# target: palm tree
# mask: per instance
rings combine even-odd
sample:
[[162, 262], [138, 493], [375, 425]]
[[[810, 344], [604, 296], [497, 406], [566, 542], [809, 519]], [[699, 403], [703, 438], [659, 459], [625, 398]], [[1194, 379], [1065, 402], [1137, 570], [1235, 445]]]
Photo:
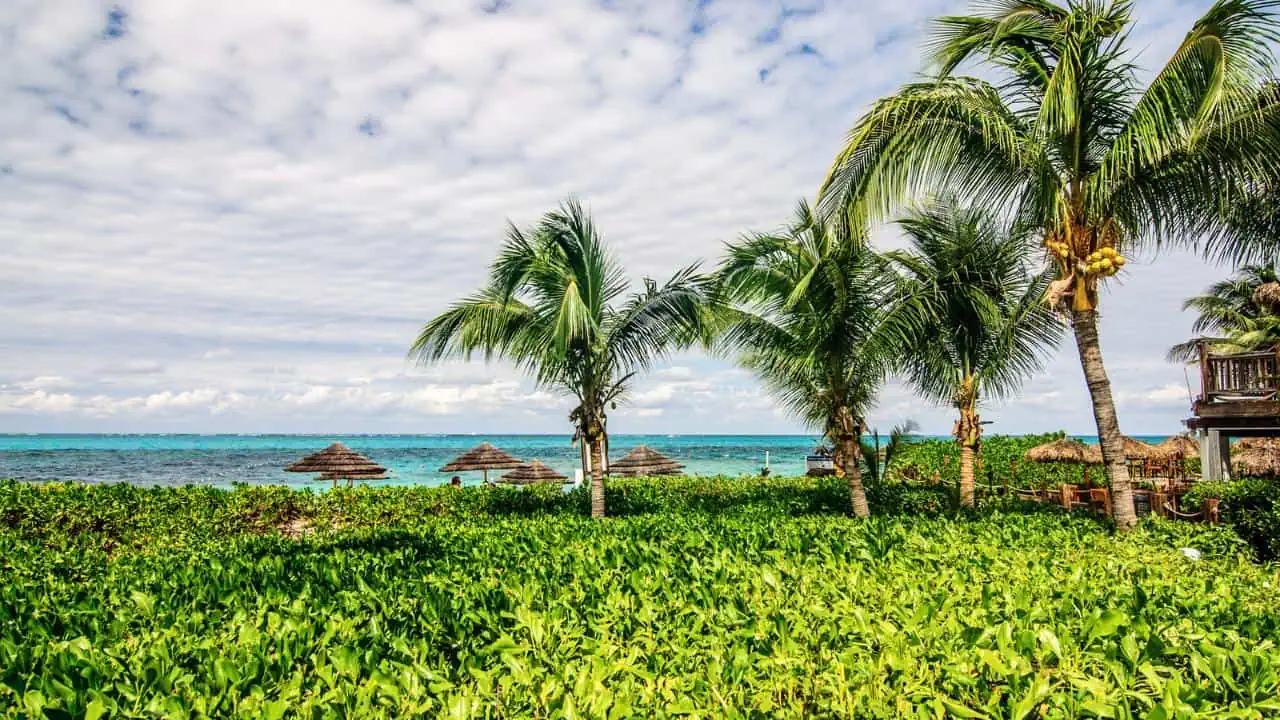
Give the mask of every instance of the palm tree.
[[862, 464], [866, 468], [869, 484], [873, 485], [884, 482], [889, 469], [897, 458], [910, 442], [908, 438], [919, 430], [918, 423], [909, 419], [892, 427], [886, 443], [882, 447], [878, 430], [872, 429], [870, 440], [863, 440], [860, 445]]
[[992, 217], [977, 209], [960, 207], [949, 199], [908, 214], [901, 222], [912, 251], [890, 253], [888, 257], [902, 275], [901, 300], [890, 316], [909, 329], [910, 342], [897, 365], [907, 379], [925, 398], [954, 406], [960, 414], [953, 431], [960, 445], [960, 505], [975, 505], [974, 468], [983, 430], [977, 408], [984, 398], [1007, 398], [1016, 392], [1025, 378], [1040, 368], [1043, 354], [1060, 340], [1062, 325], [1042, 299], [1049, 275], [1032, 276], [1027, 270], [1031, 258], [1031, 246], [1018, 234], [1002, 232]]
[[[928, 194], [954, 191], [975, 205], [1009, 209], [1022, 227], [1033, 228], [1057, 277], [1046, 299], [1069, 313], [1112, 489], [1117, 527], [1128, 530], [1136, 521], [1121, 432], [1098, 339], [1099, 288], [1126, 263], [1122, 253], [1138, 247], [1205, 238], [1231, 246], [1243, 232], [1236, 208], [1261, 201], [1261, 189], [1277, 187], [1280, 170], [1280, 85], [1268, 81], [1274, 57], [1269, 43], [1277, 37], [1272, 0], [1218, 0], [1194, 25], [1163, 69], [1143, 88], [1126, 46], [1131, 4], [1125, 0], [1069, 0], [1065, 6], [1042, 0], [987, 0], [974, 15], [938, 19], [928, 50], [936, 78], [909, 84], [878, 102], [857, 121], [821, 189], [821, 211], [848, 215], [857, 225], [890, 216], [904, 203]], [[955, 74], [966, 63], [981, 64], [993, 81]]]
[[1280, 320], [1266, 291], [1280, 282], [1274, 265], [1248, 265], [1238, 269], [1230, 278], [1213, 284], [1202, 294], [1187, 299], [1183, 304], [1183, 310], [1195, 310], [1198, 315], [1192, 326], [1193, 338], [1170, 348], [1168, 358], [1175, 362], [1194, 362], [1197, 358], [1198, 345], [1205, 341], [1224, 353], [1271, 347], [1280, 342]]
[[792, 413], [833, 440], [836, 472], [847, 480], [852, 511], [858, 518], [870, 516], [859, 467], [859, 444], [867, 413], [886, 370], [885, 342], [878, 335], [892, 277], [864, 238], [844, 223], [823, 224], [802, 202], [791, 225], [781, 235], [752, 235], [730, 245], [716, 276], [728, 318], [721, 340], [723, 346], [739, 352], [739, 363], [762, 379], [769, 391]]
[[607, 445], [607, 412], [624, 399], [630, 380], [668, 352], [693, 342], [705, 325], [705, 286], [692, 266], [679, 271], [662, 286], [646, 277], [641, 291], [626, 297], [627, 277], [580, 203], [570, 199], [526, 232], [510, 225], [502, 250], [492, 266], [487, 287], [457, 303], [426, 324], [411, 349], [411, 357], [424, 364], [481, 353], [487, 359], [510, 360], [545, 387], [554, 388], [574, 398], [577, 404], [570, 415], [576, 438], [588, 452], [583, 469], [591, 478], [591, 516], [604, 516], [604, 457]]

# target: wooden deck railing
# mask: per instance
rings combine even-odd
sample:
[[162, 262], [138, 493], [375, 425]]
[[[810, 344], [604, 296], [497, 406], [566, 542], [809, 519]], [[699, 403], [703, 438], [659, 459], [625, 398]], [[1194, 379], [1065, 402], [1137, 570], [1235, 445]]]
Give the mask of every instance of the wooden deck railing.
[[1199, 347], [1201, 382], [1201, 402], [1232, 399], [1274, 399], [1280, 392], [1280, 346], [1271, 350], [1219, 355], [1211, 354], [1203, 342]]

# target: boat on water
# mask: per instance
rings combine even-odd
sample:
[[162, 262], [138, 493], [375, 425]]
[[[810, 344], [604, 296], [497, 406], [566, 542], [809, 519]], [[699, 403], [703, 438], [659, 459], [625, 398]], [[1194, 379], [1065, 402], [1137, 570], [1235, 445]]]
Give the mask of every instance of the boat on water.
[[834, 456], [824, 448], [820, 448], [814, 454], [805, 456], [805, 468], [807, 476], [821, 476], [834, 475], [835, 471]]

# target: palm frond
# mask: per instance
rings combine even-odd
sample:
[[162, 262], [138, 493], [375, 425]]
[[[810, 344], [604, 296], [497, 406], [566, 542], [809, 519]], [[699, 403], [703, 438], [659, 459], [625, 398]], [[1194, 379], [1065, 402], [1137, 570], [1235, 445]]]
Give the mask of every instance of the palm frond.
[[1216, 352], [1238, 351], [1269, 348], [1280, 342], [1280, 322], [1268, 307], [1258, 307], [1253, 298], [1255, 290], [1263, 284], [1277, 282], [1277, 273], [1274, 265], [1250, 265], [1238, 269], [1231, 277], [1213, 284], [1203, 294], [1191, 297], [1183, 302], [1183, 310], [1195, 311], [1197, 316], [1192, 325], [1193, 338], [1170, 348], [1166, 356], [1173, 362], [1195, 362], [1198, 358], [1198, 346], [1202, 343], [1212, 346]]
[[605, 328], [607, 352], [624, 366], [647, 369], [654, 361], [674, 349], [710, 339], [705, 310], [712, 301], [695, 264], [679, 270], [661, 286], [649, 279], [644, 279], [644, 290], [631, 296], [616, 312], [609, 315]]
[[668, 352], [698, 340], [707, 341], [717, 312], [708, 282], [696, 274], [696, 266], [683, 269], [662, 287], [646, 279], [642, 292], [626, 299], [627, 278], [582, 204], [572, 198], [544, 216], [528, 231], [510, 225], [502, 247], [492, 266], [488, 286], [457, 303], [425, 325], [409, 354], [423, 365], [451, 358], [467, 359], [480, 352], [487, 360], [498, 359], [510, 361], [543, 386], [553, 387], [577, 399], [576, 417], [605, 422], [604, 408], [624, 399], [631, 378]]
[[823, 216], [830, 218], [844, 212], [854, 226], [863, 226], [887, 216], [905, 199], [951, 188], [965, 188], [968, 198], [995, 207], [1007, 206], [1033, 178], [1041, 176], [1048, 159], [1030, 135], [1030, 127], [1009, 108], [993, 85], [971, 78], [945, 78], [936, 82], [908, 84], [891, 96], [878, 101], [854, 127], [820, 189], [819, 207]]
[[828, 428], [842, 407], [860, 415], [871, 405], [886, 368], [887, 342], [879, 335], [883, 303], [889, 287], [882, 262], [851, 223], [824, 221], [802, 202], [792, 222], [782, 233], [748, 236], [729, 246], [714, 278], [728, 304], [720, 346], [737, 354], [741, 365], [758, 376], [782, 407], [811, 426]]
[[889, 313], [888, 324], [902, 328], [897, 335], [907, 342], [896, 366], [921, 394], [940, 404], [951, 404], [972, 381], [983, 394], [999, 398], [1013, 394], [1024, 379], [1040, 368], [1048, 350], [1055, 346], [1062, 334], [1062, 324], [1041, 300], [1049, 277], [1029, 273], [1029, 242], [1000, 228], [997, 221], [981, 211], [960, 206], [954, 198], [944, 198], [907, 214], [899, 223], [908, 238], [910, 250], [888, 255], [900, 275], [899, 293]]

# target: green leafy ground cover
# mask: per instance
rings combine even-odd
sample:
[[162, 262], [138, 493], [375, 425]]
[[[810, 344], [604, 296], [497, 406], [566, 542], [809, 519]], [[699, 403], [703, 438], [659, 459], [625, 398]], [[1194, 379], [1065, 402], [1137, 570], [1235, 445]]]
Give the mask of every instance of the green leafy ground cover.
[[[370, 489], [313, 494], [258, 488], [229, 491], [0, 484], [0, 716], [17, 717], [927, 717], [1261, 717], [1280, 714], [1280, 594], [1275, 567], [1250, 563], [1228, 531], [1162, 523], [1119, 538], [1094, 518], [1000, 506], [954, 518], [934, 490], [872, 488], [873, 511], [893, 514], [859, 523], [841, 515], [847, 499], [836, 480], [725, 480], [612, 482], [607, 521], [587, 520], [585, 495], [500, 490]], [[275, 530], [311, 524], [320, 531], [292, 540]], [[1188, 544], [1204, 550], [1207, 560], [1191, 562], [1175, 550]]]

